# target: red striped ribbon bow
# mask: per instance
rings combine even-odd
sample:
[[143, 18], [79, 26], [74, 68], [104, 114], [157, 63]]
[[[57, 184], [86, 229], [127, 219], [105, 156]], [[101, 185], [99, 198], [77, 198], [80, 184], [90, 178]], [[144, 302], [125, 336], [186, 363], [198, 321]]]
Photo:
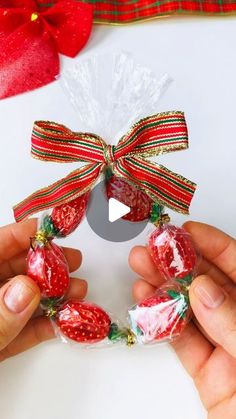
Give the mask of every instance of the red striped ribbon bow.
[[175, 111], [149, 116], [139, 121], [131, 127], [127, 134], [122, 137], [116, 146], [107, 145], [102, 138], [93, 134], [73, 132], [64, 126], [56, 123], [43, 121], [35, 122], [32, 135], [32, 157], [45, 161], [51, 161], [64, 163], [71, 162], [87, 162], [84, 166], [74, 171], [64, 178], [47, 187], [32, 194], [14, 208], [15, 220], [20, 221], [37, 212], [71, 201], [92, 188], [106, 167], [110, 166], [114, 174], [123, 178], [144, 190], [153, 200], [178, 212], [187, 213], [196, 187], [194, 183], [158, 164], [151, 162], [146, 158], [169, 152], [188, 148], [188, 136], [185, 118], [183, 112]]

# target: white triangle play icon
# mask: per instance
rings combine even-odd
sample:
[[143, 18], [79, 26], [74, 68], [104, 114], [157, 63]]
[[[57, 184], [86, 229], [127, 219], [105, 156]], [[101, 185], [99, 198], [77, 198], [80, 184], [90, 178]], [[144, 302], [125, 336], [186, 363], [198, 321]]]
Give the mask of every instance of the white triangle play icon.
[[122, 217], [127, 214], [131, 211], [130, 207], [129, 207], [117, 200], [113, 198], [110, 198], [109, 201], [108, 206], [109, 214], [108, 212], [108, 217], [110, 222], [114, 222], [121, 218]]

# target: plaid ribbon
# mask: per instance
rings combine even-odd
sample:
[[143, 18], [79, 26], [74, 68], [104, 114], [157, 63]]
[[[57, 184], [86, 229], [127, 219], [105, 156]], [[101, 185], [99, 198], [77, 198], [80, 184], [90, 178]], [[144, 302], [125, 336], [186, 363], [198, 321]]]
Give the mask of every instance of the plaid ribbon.
[[43, 121], [35, 122], [32, 135], [32, 157], [45, 161], [65, 163], [72, 162], [86, 162], [84, 166], [74, 171], [64, 178], [51, 185], [36, 192], [17, 205], [14, 209], [15, 221], [20, 221], [37, 212], [71, 201], [92, 188], [106, 167], [110, 166], [112, 170], [116, 175], [125, 179], [145, 191], [153, 200], [178, 212], [187, 213], [196, 187], [194, 183], [158, 164], [151, 162], [146, 158], [166, 153], [188, 148], [188, 136], [185, 118], [183, 113], [177, 111], [158, 114], [146, 117], [132, 126], [128, 132], [120, 140], [116, 146], [107, 145], [101, 138], [94, 134], [80, 133], [73, 132], [64, 126], [56, 123]]
[[[94, 18], [96, 23], [117, 24], [122, 24], [142, 20], [152, 19], [156, 17], [166, 16], [176, 14], [227, 14], [236, 14], [236, 1], [228, 0], [193, 0], [186, 1], [161, 0], [159, 1], [151, 0], [83, 0], [81, 1], [92, 4], [94, 7]], [[38, 0], [38, 3], [42, 6], [47, 7], [61, 0]]]

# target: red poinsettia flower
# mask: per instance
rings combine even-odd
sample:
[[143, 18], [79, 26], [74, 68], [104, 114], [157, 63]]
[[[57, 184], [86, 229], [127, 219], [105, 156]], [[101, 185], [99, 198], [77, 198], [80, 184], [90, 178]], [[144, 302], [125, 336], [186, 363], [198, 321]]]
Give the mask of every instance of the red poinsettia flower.
[[40, 9], [34, 0], [0, 0], [0, 98], [4, 98], [35, 89], [51, 82], [57, 78], [60, 72], [59, 53], [72, 57], [76, 56], [86, 43], [90, 35], [92, 26], [92, 5], [83, 3], [73, 0], [62, 0], [48, 8]]

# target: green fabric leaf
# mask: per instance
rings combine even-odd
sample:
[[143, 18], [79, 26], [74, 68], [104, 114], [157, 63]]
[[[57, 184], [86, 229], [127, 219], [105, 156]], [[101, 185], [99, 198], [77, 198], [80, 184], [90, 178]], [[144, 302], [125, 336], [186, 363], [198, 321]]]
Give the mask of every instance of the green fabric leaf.
[[123, 329], [119, 329], [118, 325], [116, 323], [112, 323], [110, 326], [110, 329], [108, 337], [109, 340], [114, 341], [126, 338], [127, 336], [127, 332]]
[[105, 181], [108, 182], [113, 175], [113, 171], [112, 171], [111, 167], [107, 167], [105, 171]]
[[164, 207], [160, 205], [157, 203], [153, 203], [150, 217], [150, 221], [153, 223], [158, 221], [161, 217]]
[[181, 297], [181, 293], [177, 291], [173, 290], [168, 290], [167, 293], [172, 299], [180, 299]]
[[181, 279], [176, 279], [177, 282], [181, 285], [191, 285], [191, 284], [193, 280], [193, 276], [191, 273], [189, 274], [185, 277]]
[[59, 231], [54, 225], [51, 216], [47, 215], [45, 216], [44, 217], [42, 221], [41, 228], [41, 230], [45, 233], [46, 233], [47, 238], [52, 238], [58, 236]]

